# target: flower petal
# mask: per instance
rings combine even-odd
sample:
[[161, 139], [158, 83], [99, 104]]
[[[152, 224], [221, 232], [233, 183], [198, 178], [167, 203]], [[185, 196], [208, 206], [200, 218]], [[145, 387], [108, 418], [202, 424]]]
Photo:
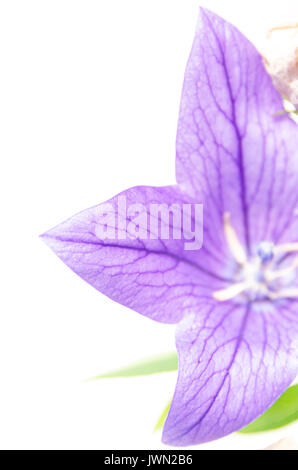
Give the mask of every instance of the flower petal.
[[[232, 222], [242, 242], [249, 252], [254, 248], [254, 244], [267, 239], [276, 242], [285, 237], [288, 241], [297, 237], [298, 177], [298, 137], [297, 126], [290, 117], [280, 113], [283, 108], [283, 102], [264, 67], [262, 58], [253, 45], [234, 27], [208, 10], [202, 9], [190, 57], [187, 65], [182, 95], [177, 137], [177, 152], [176, 169], [177, 179], [191, 194], [197, 194], [204, 204], [205, 227], [212, 227], [213, 231], [220, 235], [222, 228], [222, 215], [225, 211], [231, 214]], [[222, 243], [219, 235], [218, 244]]]
[[233, 303], [217, 304], [211, 301], [205, 301], [197, 314], [190, 315], [183, 319], [177, 328], [177, 346], [179, 354], [179, 375], [174, 397], [164, 429], [163, 442], [172, 445], [193, 445], [216, 439], [242, 428], [263, 413], [284, 391], [294, 379], [298, 372], [298, 333], [297, 302], [294, 309], [285, 308], [282, 303], [278, 306], [263, 303], [244, 305]]
[[[173, 204], [193, 203], [190, 198], [186, 199], [177, 186], [160, 188], [144, 187], [131, 188], [103, 204], [91, 208], [80, 213], [44, 234], [43, 239], [64, 262], [75, 272], [94, 287], [116, 301], [158, 321], [169, 323], [178, 322], [187, 309], [195, 308], [200, 296], [209, 295], [223, 285], [224, 280], [213, 273], [212, 257], [207, 263], [207, 257], [205, 253], [205, 262], [197, 263], [198, 253], [202, 250], [194, 251], [185, 250], [185, 239], [182, 232], [181, 239], [166, 239], [158, 238], [151, 239], [152, 227], [148, 222], [151, 204], [166, 204], [168, 208]], [[113, 217], [119, 221], [114, 234], [102, 235], [102, 223], [99, 215], [103, 213], [109, 217], [111, 216], [110, 225], [112, 225]], [[128, 211], [139, 203], [139, 234], [135, 232], [137, 224], [135, 219]], [[127, 215], [118, 204], [121, 197], [126, 201]], [[168, 224], [166, 213], [160, 215], [160, 223]]]

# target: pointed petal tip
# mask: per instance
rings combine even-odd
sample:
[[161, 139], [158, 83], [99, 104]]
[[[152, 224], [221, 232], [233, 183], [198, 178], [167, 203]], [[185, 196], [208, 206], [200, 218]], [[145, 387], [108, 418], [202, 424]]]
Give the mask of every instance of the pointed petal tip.
[[38, 238], [46, 245], [51, 249], [53, 249], [53, 243], [58, 241], [54, 235], [52, 233], [51, 235], [51, 230], [48, 231], [38, 235]]
[[187, 436], [176, 435], [173, 435], [173, 431], [169, 433], [166, 428], [166, 422], [163, 429], [163, 431], [161, 441], [164, 445], [172, 447], [188, 447], [194, 445], [199, 445], [205, 443], [197, 439], [191, 439]]
[[210, 19], [220, 19], [221, 21], [225, 21], [224, 19], [214, 12], [208, 8], [200, 6], [199, 9], [199, 20], [200, 22], [200, 18], [204, 18], [208, 17]]
[[47, 237], [47, 233], [45, 232], [43, 233], [38, 235], [38, 238], [44, 242], [46, 243], [46, 240], [45, 240]]
[[202, 14], [208, 15], [217, 16], [216, 14], [209, 9], [205, 7], [201, 6], [199, 8], [199, 13]]
[[193, 439], [187, 434], [181, 434], [181, 430], [179, 431], [178, 427], [173, 426], [169, 424], [168, 417], [171, 411], [172, 403], [171, 404], [169, 411], [163, 427], [161, 441], [164, 445], [172, 447], [188, 447], [192, 445], [198, 445], [202, 443], [197, 439]]
[[45, 232], [43, 233], [38, 235], [38, 238], [42, 240], [43, 242], [47, 244], [48, 243], [48, 239], [51, 238], [52, 238], [49, 233], [50, 232]]
[[[179, 446], [174, 442], [172, 441], [167, 434], [167, 431], [166, 433], [163, 427], [162, 437], [161, 440], [162, 444], [169, 446]], [[179, 445], [180, 447], [180, 442]]]

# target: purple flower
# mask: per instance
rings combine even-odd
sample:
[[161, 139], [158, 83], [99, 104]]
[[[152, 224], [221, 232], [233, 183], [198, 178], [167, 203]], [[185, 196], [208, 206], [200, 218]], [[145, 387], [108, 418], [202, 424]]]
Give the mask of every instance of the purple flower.
[[[251, 43], [235, 28], [207, 10], [202, 10], [185, 75], [177, 135], [176, 186], [159, 188], [149, 187], [134, 187], [122, 193], [128, 205], [138, 203], [137, 219], [119, 209], [117, 198], [82, 212], [43, 235], [45, 241], [72, 270], [97, 289], [112, 299], [154, 320], [166, 323], [177, 323], [177, 347], [179, 355], [179, 374], [175, 394], [164, 429], [163, 442], [173, 445], [192, 445], [219, 438], [243, 427], [264, 412], [292, 382], [298, 372], [298, 283], [296, 270], [298, 266], [298, 136], [296, 124], [287, 116], [280, 114], [283, 103], [263, 65], [261, 57]], [[162, 204], [166, 207], [177, 202], [182, 205], [202, 203], [204, 207], [204, 241], [201, 249], [185, 250], [187, 236], [165, 239], [148, 229], [147, 218], [153, 204]], [[173, 218], [172, 228], [178, 229], [179, 221]], [[167, 223], [165, 214], [160, 221]]]

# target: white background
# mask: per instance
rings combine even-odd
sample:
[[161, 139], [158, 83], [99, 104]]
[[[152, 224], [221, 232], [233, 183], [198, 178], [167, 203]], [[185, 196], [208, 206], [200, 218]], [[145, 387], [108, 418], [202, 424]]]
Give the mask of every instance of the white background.
[[[38, 238], [40, 234], [78, 211], [103, 201], [124, 189], [138, 184], [161, 185], [174, 183], [175, 135], [180, 95], [185, 65], [190, 50], [198, 12], [198, 0], [180, 0], [26, 1], [2, 0], [0, 6], [1, 232], [1, 295], [0, 448], [64, 448], [141, 449], [162, 448], [159, 434], [154, 435], [152, 431], [159, 414], [172, 395], [175, 383], [175, 373], [143, 378], [83, 383], [83, 379], [145, 357], [174, 349], [174, 327], [155, 323], [109, 300], [81, 280], [62, 264]], [[201, 3], [234, 23], [259, 46], [268, 27], [285, 20], [298, 20], [297, 1], [270, 1], [209, 0]], [[257, 437], [234, 435], [201, 447], [215, 449], [260, 448], [292, 432], [290, 428]]]

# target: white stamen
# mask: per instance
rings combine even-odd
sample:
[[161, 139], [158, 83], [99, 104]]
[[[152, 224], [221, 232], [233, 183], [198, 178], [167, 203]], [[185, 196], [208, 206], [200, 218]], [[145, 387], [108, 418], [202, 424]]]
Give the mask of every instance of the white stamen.
[[251, 282], [243, 282], [241, 283], [236, 283], [224, 289], [213, 292], [213, 296], [216, 300], [220, 301], [224, 301], [229, 300], [235, 297], [247, 289], [251, 287]]
[[286, 268], [275, 271], [267, 271], [265, 274], [266, 279], [269, 281], [273, 281], [279, 278], [287, 276], [287, 275], [292, 273], [292, 271], [296, 269], [298, 266], [298, 257], [296, 257], [292, 264]]
[[294, 243], [290, 243], [278, 245], [274, 247], [274, 253], [275, 255], [279, 254], [283, 254], [295, 252], [298, 252], [298, 243], [296, 242]]
[[277, 300], [283, 298], [298, 298], [298, 288], [291, 288], [285, 289], [287, 288], [283, 289], [282, 289], [277, 292], [272, 292], [268, 293], [268, 297], [272, 300]]
[[234, 257], [239, 264], [245, 264], [247, 260], [245, 251], [244, 250], [238, 238], [236, 233], [231, 224], [230, 215], [229, 213], [224, 213], [223, 217], [224, 221], [224, 230], [226, 238], [227, 241], [230, 249]]

